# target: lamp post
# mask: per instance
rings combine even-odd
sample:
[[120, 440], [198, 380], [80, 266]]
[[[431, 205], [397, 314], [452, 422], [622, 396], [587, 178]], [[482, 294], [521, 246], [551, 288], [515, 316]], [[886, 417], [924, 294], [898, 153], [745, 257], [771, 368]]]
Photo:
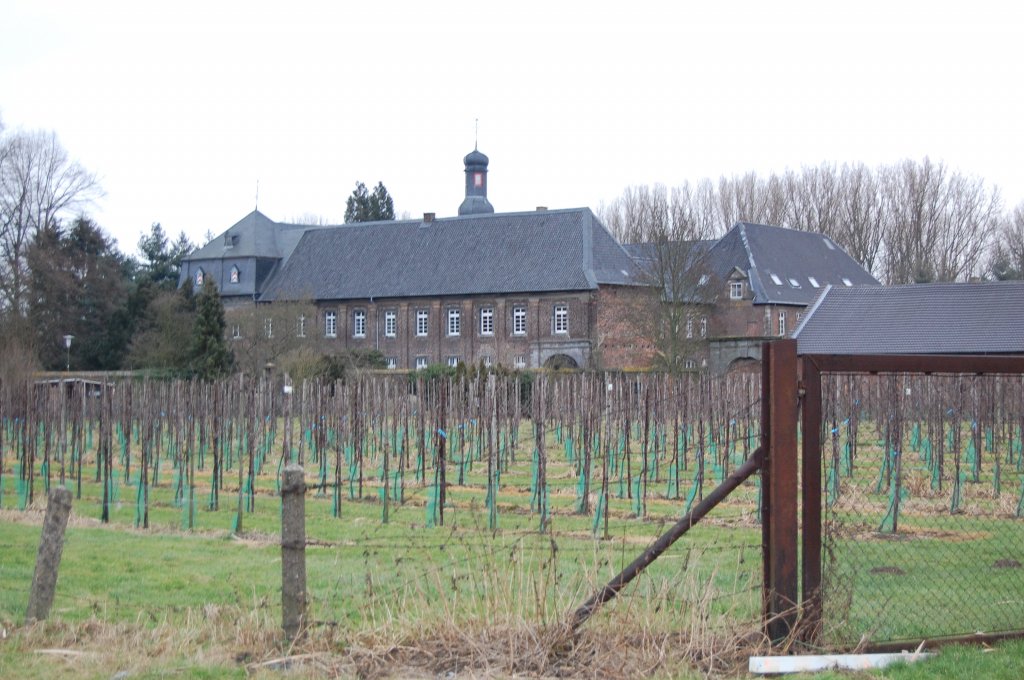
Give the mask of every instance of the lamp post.
[[69, 334], [63, 336], [64, 343], [66, 348], [66, 371], [69, 372], [70, 370], [70, 349], [74, 336]]

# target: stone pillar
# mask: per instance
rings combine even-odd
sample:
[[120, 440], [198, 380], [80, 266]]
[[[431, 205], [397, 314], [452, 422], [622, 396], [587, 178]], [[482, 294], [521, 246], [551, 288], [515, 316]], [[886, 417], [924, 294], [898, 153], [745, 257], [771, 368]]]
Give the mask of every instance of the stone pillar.
[[64, 536], [71, 508], [71, 492], [63, 487], [56, 487], [51, 489], [48, 495], [48, 501], [26, 615], [26, 622], [46, 619], [52, 605], [62, 552]]

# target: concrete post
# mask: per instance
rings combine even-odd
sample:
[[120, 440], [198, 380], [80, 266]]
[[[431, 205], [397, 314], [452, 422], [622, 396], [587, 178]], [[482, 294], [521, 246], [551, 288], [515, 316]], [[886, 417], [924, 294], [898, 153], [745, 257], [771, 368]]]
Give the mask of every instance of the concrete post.
[[51, 489], [48, 495], [48, 501], [26, 615], [26, 622], [46, 619], [53, 602], [65, 531], [71, 508], [71, 492], [63, 487], [56, 487]]
[[282, 624], [286, 638], [292, 640], [297, 636], [303, 624], [306, 612], [305, 522], [305, 493], [304, 470], [300, 465], [289, 465], [284, 468], [281, 490], [282, 498]]

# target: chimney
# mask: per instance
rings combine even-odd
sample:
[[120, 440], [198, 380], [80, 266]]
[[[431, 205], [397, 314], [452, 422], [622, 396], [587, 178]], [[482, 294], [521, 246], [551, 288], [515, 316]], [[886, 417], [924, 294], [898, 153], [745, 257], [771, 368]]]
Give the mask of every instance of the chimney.
[[430, 223], [434, 221], [435, 217], [435, 212], [423, 212], [423, 222]]
[[547, 206], [537, 206], [536, 209], [537, 212], [547, 211]]

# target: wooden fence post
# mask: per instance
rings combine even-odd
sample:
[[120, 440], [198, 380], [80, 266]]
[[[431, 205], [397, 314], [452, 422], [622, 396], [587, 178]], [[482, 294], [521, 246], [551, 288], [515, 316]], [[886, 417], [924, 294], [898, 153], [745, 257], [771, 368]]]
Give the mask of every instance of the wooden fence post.
[[305, 493], [304, 470], [300, 465], [289, 465], [284, 468], [281, 488], [282, 502], [282, 624], [286, 638], [292, 640], [297, 636], [304, 622], [306, 611], [305, 523]]
[[26, 617], [27, 622], [46, 619], [53, 602], [65, 531], [71, 508], [71, 492], [63, 487], [54, 487], [50, 491], [32, 583]]

